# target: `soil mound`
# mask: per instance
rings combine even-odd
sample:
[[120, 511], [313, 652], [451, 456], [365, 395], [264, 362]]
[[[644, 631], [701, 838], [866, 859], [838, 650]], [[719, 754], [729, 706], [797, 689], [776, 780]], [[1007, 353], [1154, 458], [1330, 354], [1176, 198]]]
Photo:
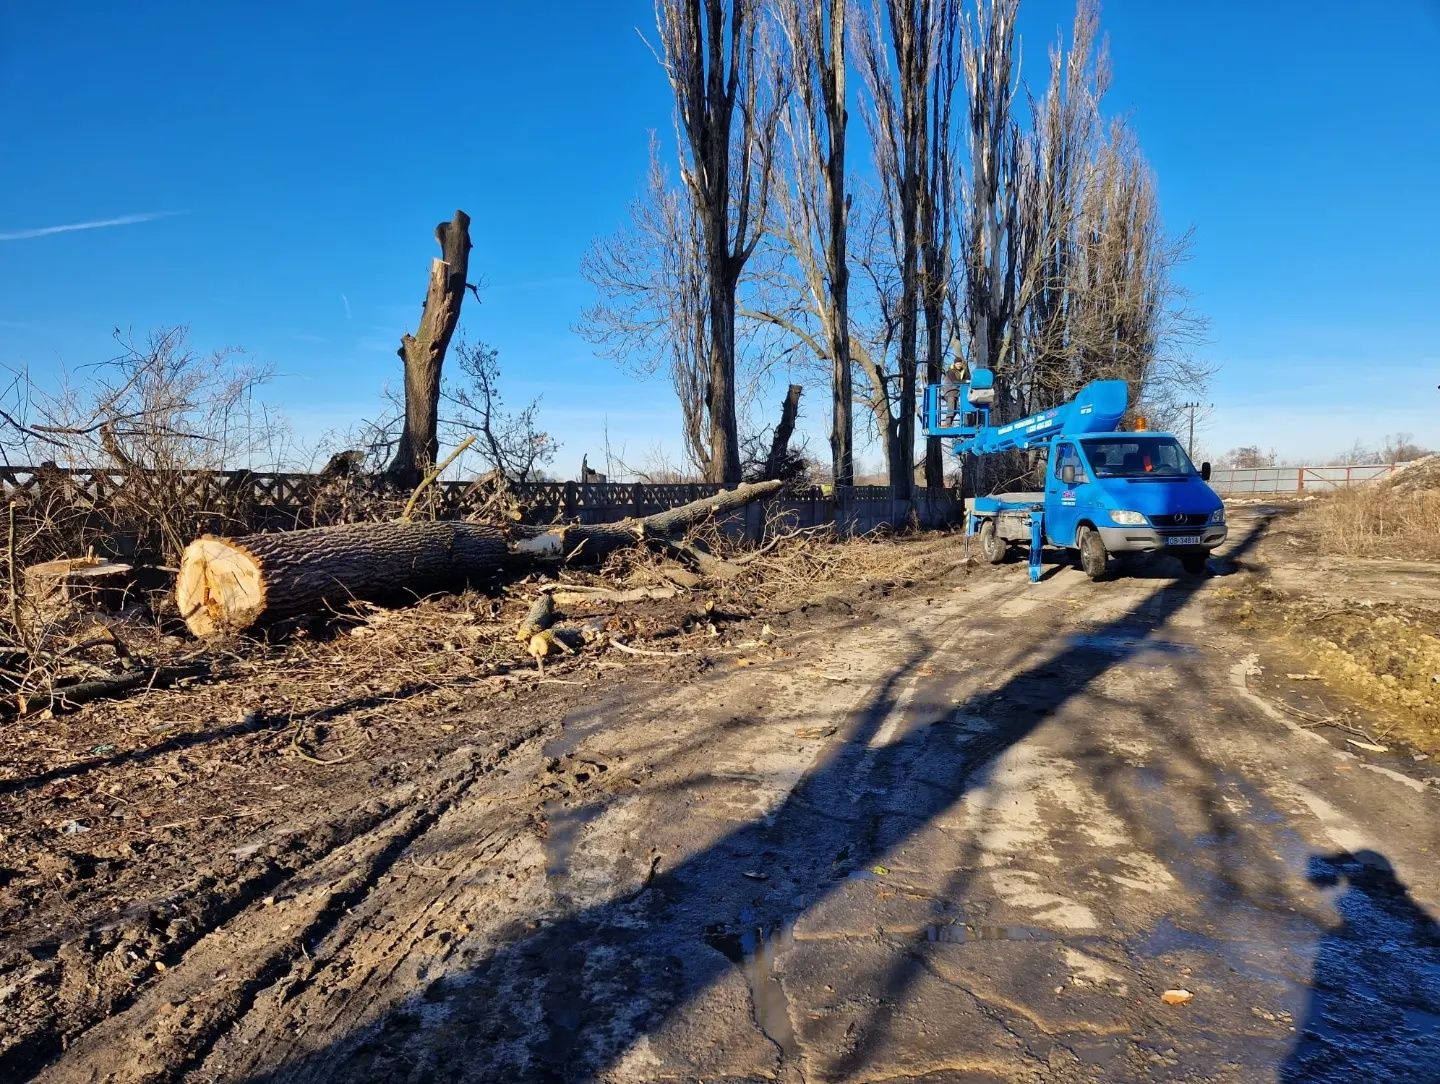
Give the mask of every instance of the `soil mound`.
[[1432, 454], [1399, 466], [1384, 484], [1395, 491], [1413, 493], [1428, 491], [1440, 491], [1440, 454]]

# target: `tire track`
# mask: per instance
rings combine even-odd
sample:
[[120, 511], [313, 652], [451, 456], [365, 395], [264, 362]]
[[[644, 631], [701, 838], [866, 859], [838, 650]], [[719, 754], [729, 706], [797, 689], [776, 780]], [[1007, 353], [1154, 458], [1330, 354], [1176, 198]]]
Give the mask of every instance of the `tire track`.
[[301, 848], [312, 860], [287, 864], [282, 875], [256, 879], [253, 890], [234, 897], [219, 921], [197, 928], [174, 963], [157, 962], [155, 977], [65, 1044], [64, 1057], [34, 1077], [43, 1081], [144, 1081], [172, 1079], [199, 1064], [221, 1035], [247, 1013], [261, 995], [309, 960], [310, 945], [323, 939], [350, 911], [372, 894], [401, 858], [466, 794], [545, 728], [538, 724], [477, 758], [474, 747], [455, 750], [447, 759], [460, 763], [441, 768], [442, 774], [394, 790], [365, 806], [383, 811], [348, 824], [353, 830], [322, 852]]

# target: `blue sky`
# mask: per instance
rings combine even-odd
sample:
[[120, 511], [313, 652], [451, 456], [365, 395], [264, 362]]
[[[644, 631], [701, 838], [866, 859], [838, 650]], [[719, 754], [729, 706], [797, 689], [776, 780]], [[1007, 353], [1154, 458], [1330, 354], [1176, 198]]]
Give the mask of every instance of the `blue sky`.
[[[511, 400], [544, 393], [543, 421], [564, 443], [554, 470], [572, 475], [583, 451], [597, 459], [604, 431], [635, 460], [656, 444], [678, 451], [678, 418], [666, 384], [627, 376], [570, 331], [591, 296], [577, 265], [589, 242], [620, 227], [643, 179], [650, 130], [670, 131], [665, 81], [638, 32], [654, 22], [648, 0], [459, 5], [427, 20], [400, 3], [114, 3], [10, 0], [0, 16], [0, 362], [44, 375], [111, 356], [111, 328], [188, 323], [199, 347], [241, 346], [279, 373], [271, 391], [307, 437], [377, 412], [380, 386], [398, 379], [395, 343], [417, 316], [436, 223], [458, 206], [472, 214], [472, 277], [483, 281], [483, 305], [468, 308], [463, 327], [498, 348]], [[1311, 461], [1400, 429], [1440, 447], [1440, 313], [1433, 267], [1440, 240], [1436, 173], [1440, 163], [1440, 0], [1391, 0], [1380, 17], [1339, 2], [1164, 3], [1111, 0], [1102, 13], [1116, 74], [1109, 108], [1129, 115], [1158, 174], [1164, 213], [1172, 232], [1195, 231], [1182, 281], [1211, 328], [1201, 356], [1220, 367], [1206, 398], [1216, 404], [1204, 441], [1212, 451], [1251, 442]], [[1063, 2], [1023, 0], [1024, 72], [1042, 80], [1047, 45], [1072, 12]], [[817, 435], [826, 427], [817, 395], [807, 424]], [[50, 227], [108, 222], [93, 228], [37, 233]]]

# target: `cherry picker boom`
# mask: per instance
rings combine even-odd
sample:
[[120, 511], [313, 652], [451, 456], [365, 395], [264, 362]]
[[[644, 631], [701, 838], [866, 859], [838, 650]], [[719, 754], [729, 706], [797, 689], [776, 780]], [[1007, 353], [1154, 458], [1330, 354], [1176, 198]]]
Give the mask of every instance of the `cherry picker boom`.
[[1044, 491], [994, 494], [967, 501], [966, 531], [977, 536], [984, 558], [994, 564], [1007, 559], [1013, 542], [1029, 541], [1030, 581], [1040, 579], [1045, 544], [1079, 552], [1081, 567], [1093, 581], [1107, 577], [1111, 554], [1158, 552], [1176, 556], [1187, 573], [1203, 574], [1210, 551], [1223, 543], [1227, 533], [1223, 503], [1209, 486], [1210, 464], [1196, 469], [1174, 435], [1145, 430], [1121, 431], [1118, 427], [1128, 407], [1128, 383], [1120, 379], [1089, 382], [1068, 402], [1017, 420], [994, 425], [989, 421], [995, 398], [994, 372], [978, 368], [964, 384], [928, 386], [925, 395], [925, 436], [950, 438], [956, 456], [993, 454], [1013, 450], [1046, 448]]

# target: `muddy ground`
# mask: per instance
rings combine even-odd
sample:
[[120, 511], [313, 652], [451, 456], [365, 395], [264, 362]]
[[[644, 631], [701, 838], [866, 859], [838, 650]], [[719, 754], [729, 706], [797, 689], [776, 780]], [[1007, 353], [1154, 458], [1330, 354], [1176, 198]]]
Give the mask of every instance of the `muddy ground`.
[[430, 649], [326, 685], [326, 645], [291, 647], [256, 681], [153, 694], [143, 714], [102, 704], [18, 731], [0, 789], [0, 1080], [391, 1081], [723, 1081], [1440, 1080], [1440, 791], [1429, 760], [1345, 682], [1286, 677], [1314, 669], [1303, 630], [1254, 616], [1266, 591], [1289, 613], [1282, 550], [1283, 513], [1254, 508], [1233, 518], [1233, 549], [1201, 580], [1157, 560], [1100, 585], [1065, 566], [1030, 586], [1022, 566], [959, 565], [954, 537], [896, 543], [858, 591], [816, 569], [809, 591], [764, 594], [746, 610], [723, 598], [658, 601], [629, 641], [661, 656], [608, 652], [519, 679], [465, 630], [501, 616], [441, 605]]

